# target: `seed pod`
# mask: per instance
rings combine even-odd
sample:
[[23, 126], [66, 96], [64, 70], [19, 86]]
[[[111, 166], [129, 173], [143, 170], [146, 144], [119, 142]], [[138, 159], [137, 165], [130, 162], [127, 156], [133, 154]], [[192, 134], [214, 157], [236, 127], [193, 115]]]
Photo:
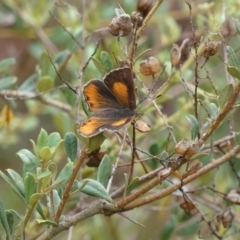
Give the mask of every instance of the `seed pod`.
[[209, 38], [205, 44], [205, 46], [202, 51], [201, 55], [207, 58], [211, 56], [213, 56], [217, 53], [219, 45], [221, 44], [221, 42], [216, 40], [209, 40]]
[[161, 67], [160, 63], [158, 59], [154, 57], [150, 57], [144, 60], [140, 63], [140, 71], [142, 74], [146, 76], [153, 75], [160, 71]]
[[144, 19], [148, 14], [149, 12], [152, 8], [156, 1], [157, 0], [138, 0], [137, 7], [137, 11], [140, 12]]
[[202, 162], [201, 162], [197, 160], [193, 161], [190, 162], [186, 171], [182, 176], [182, 178], [185, 178], [197, 172], [202, 166]]
[[186, 40], [185, 38], [181, 44], [180, 48], [181, 52], [181, 58], [180, 62], [181, 64], [185, 62], [188, 58], [190, 53], [190, 48], [192, 45], [192, 40], [188, 38], [186, 38]]
[[197, 142], [192, 140], [182, 139], [184, 140], [182, 140], [178, 143], [177, 144], [175, 147], [175, 152], [181, 155], [190, 156], [198, 152], [199, 150], [199, 146]]
[[221, 35], [224, 37], [228, 37], [233, 36], [237, 34], [237, 30], [235, 25], [232, 19], [228, 18], [224, 21], [224, 22], [220, 30]]
[[141, 26], [143, 21], [143, 17], [142, 17], [141, 13], [135, 11], [131, 13], [131, 20], [134, 26], [137, 26], [137, 28]]
[[137, 120], [134, 125], [134, 126], [138, 131], [143, 133], [151, 131], [150, 130], [150, 129], [149, 125], [144, 122], [140, 120]]
[[181, 58], [181, 52], [180, 48], [177, 44], [173, 44], [173, 46], [170, 51], [170, 59], [173, 67], [174, 65], [175, 67], [178, 66]]
[[109, 26], [109, 32], [114, 36], [122, 37], [125, 36], [129, 35], [132, 30], [133, 26], [130, 16], [127, 14], [123, 14], [121, 15], [113, 18]]

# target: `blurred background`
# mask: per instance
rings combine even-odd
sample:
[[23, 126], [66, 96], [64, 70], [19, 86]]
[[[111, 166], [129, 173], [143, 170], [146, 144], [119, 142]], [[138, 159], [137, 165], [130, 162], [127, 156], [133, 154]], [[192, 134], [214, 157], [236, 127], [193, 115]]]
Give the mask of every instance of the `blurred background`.
[[[56, 62], [63, 57], [60, 73], [63, 79], [73, 86], [77, 85], [81, 68], [95, 50], [97, 42], [102, 39], [94, 57], [98, 59], [102, 50], [109, 52], [114, 62], [115, 55], [124, 60], [124, 56], [115, 37], [111, 36], [107, 28], [115, 14], [115, 9], [119, 4], [128, 15], [137, 10], [137, 1], [120, 0], [116, 1], [85, 1], [85, 5], [80, 1], [71, 0], [67, 1], [52, 1], [2, 0], [0, 4], [0, 60], [8, 58], [15, 58], [16, 62], [0, 73], [1, 80], [9, 76], [9, 84], [5, 86], [0, 84], [0, 102], [1, 120], [5, 116], [3, 110], [7, 105], [12, 116], [10, 122], [0, 122], [0, 170], [4, 171], [10, 168], [20, 173], [22, 169], [22, 162], [15, 154], [22, 149], [32, 150], [30, 139], [36, 139], [42, 127], [49, 133], [57, 131], [63, 136], [68, 132], [72, 132], [74, 123], [84, 120], [86, 116], [82, 112], [80, 119], [76, 118], [76, 95], [64, 86], [56, 74], [46, 53], [46, 49]], [[178, 194], [153, 203], [125, 214], [144, 225], [146, 229], [131, 222], [117, 214], [111, 217], [95, 216], [82, 222], [74, 227], [72, 239], [88, 240], [93, 239], [113, 239], [117, 240], [128, 239], [149, 240], [162, 239], [198, 239], [199, 219], [188, 216], [179, 207]], [[147, 51], [136, 62], [136, 71], [139, 71], [139, 64], [141, 60], [150, 56], [156, 56], [160, 61], [162, 66], [167, 66], [166, 71], [162, 77], [164, 81], [171, 72], [170, 51], [174, 43], [181, 45], [184, 40], [193, 36], [192, 28], [190, 24], [189, 9], [184, 1], [169, 0], [164, 2], [151, 19], [138, 43], [137, 55]], [[231, 31], [231, 27], [223, 27], [223, 22], [230, 17], [239, 18], [240, 1], [211, 1], [197, 0], [192, 2], [196, 39], [202, 41], [208, 38], [223, 41], [219, 34], [220, 30], [225, 40], [234, 49], [239, 49], [239, 39]], [[193, 113], [193, 106], [188, 104], [189, 95], [179, 82], [172, 85], [164, 95], [158, 100], [158, 104], [162, 106], [162, 110], [169, 118], [178, 139], [190, 137], [190, 132], [186, 132], [188, 125], [184, 113]], [[159, 154], [164, 148], [169, 134], [163, 123], [156, 123], [156, 114], [149, 115], [145, 114], [143, 118], [152, 128], [151, 134], [144, 140], [142, 135], [139, 139], [139, 145], [154, 154]], [[223, 50], [221, 46], [217, 55], [209, 59], [207, 63], [209, 74], [218, 91], [226, 85]], [[6, 208], [14, 208], [23, 215], [25, 211], [23, 203], [0, 177], [0, 195]], [[102, 78], [103, 74], [98, 70], [95, 62], [91, 60], [83, 76], [84, 83], [93, 78]], [[182, 73], [185, 80], [193, 82], [194, 61], [190, 61]], [[200, 81], [200, 88], [212, 94], [216, 94], [208, 80], [204, 79]], [[55, 157], [60, 165], [65, 163], [66, 155], [62, 149]], [[228, 131], [227, 125], [221, 127], [215, 137], [224, 137]], [[119, 41], [122, 47], [131, 43], [131, 36]], [[152, 84], [151, 78], [140, 75], [142, 80], [147, 86]], [[231, 173], [227, 172], [230, 179], [223, 183], [223, 188], [232, 183]], [[143, 7], [151, 6], [155, 1], [142, 1]], [[67, 232], [61, 234], [53, 239], [67, 239]], [[210, 176], [206, 176], [199, 185], [204, 185], [210, 180]], [[76, 197], [68, 208], [74, 208], [78, 198]], [[159, 164], [153, 161], [150, 165], [153, 169]], [[108, 149], [111, 144], [108, 139], [104, 146]], [[33, 98], [29, 94], [45, 93]], [[7, 89], [12, 91], [10, 95], [2, 93]], [[16, 91], [24, 91], [25, 95], [18, 95]], [[124, 181], [119, 173], [119, 181]], [[84, 51], [81, 45], [85, 41]], [[239, 130], [239, 126], [235, 126], [235, 131]], [[48, 91], [54, 86], [54, 91]], [[205, 158], [202, 162], [210, 160]], [[238, 56], [240, 51], [235, 51]], [[44, 74], [45, 69], [48, 74]]]

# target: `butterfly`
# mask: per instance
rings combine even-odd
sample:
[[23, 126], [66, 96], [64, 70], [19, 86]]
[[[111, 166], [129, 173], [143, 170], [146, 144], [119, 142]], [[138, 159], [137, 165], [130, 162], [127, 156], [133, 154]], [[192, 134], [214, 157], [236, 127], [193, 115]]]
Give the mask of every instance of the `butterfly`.
[[83, 94], [89, 110], [94, 114], [79, 125], [78, 130], [81, 135], [88, 138], [96, 135], [106, 130], [118, 131], [133, 120], [137, 114], [136, 109], [135, 87], [134, 86], [132, 71], [128, 66], [123, 68], [115, 69], [108, 73], [103, 79], [103, 81], [98, 79], [94, 79], [85, 85], [83, 89]]

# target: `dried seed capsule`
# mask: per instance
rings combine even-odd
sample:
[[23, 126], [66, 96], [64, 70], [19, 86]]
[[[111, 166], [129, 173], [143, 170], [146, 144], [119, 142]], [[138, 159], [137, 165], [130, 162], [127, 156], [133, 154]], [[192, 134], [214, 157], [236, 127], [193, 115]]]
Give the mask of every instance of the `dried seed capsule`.
[[184, 140], [182, 140], [178, 143], [177, 144], [175, 147], [175, 152], [181, 155], [185, 155], [186, 157], [186, 155], [190, 156], [198, 152], [199, 150], [199, 146], [197, 142], [192, 140], [182, 139]]
[[150, 57], [147, 59], [143, 60], [140, 64], [140, 71], [143, 75], [147, 76], [149, 75], [153, 75], [160, 71], [161, 67], [160, 63], [158, 59], [154, 57]]
[[122, 14], [122, 15], [113, 18], [109, 26], [109, 32], [114, 36], [122, 37], [125, 36], [129, 35], [132, 30], [133, 26], [133, 22], [132, 24], [130, 16], [126, 14]]
[[220, 32], [223, 37], [227, 37], [236, 35], [237, 34], [237, 30], [235, 24], [232, 19], [228, 18], [223, 22], [222, 28], [221, 26]]
[[208, 57], [213, 56], [217, 53], [219, 45], [221, 44], [221, 42], [216, 40], [209, 40], [209, 38], [205, 44], [205, 46], [202, 51], [201, 55], [207, 58]]
[[173, 44], [173, 46], [170, 51], [170, 58], [172, 65], [176, 67], [177, 65], [178, 67], [181, 57], [181, 52], [180, 48], [177, 44]]
[[140, 120], [137, 120], [134, 125], [134, 126], [138, 131], [143, 133], [151, 131], [150, 130], [150, 129], [149, 125], [144, 122]]
[[134, 11], [134, 12], [131, 13], [131, 20], [134, 26], [140, 27], [142, 25], [143, 19], [143, 18], [139, 12]]
[[148, 14], [149, 12], [152, 8], [156, 1], [157, 0], [138, 0], [137, 7], [137, 11], [140, 12], [144, 19]]

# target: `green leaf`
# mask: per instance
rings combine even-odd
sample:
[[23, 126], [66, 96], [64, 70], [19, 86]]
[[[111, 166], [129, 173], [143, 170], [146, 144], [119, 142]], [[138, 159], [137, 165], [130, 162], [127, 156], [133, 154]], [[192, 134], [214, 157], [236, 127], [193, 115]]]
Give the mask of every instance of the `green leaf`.
[[161, 161], [162, 159], [163, 161], [168, 159], [169, 157], [169, 156], [168, 152], [164, 151], [160, 154]]
[[238, 61], [235, 53], [233, 49], [229, 46], [226, 47], [230, 58], [232, 63], [234, 67], [238, 69], [240, 72], [240, 65]]
[[191, 139], [194, 140], [195, 140], [195, 139], [197, 136], [199, 132], [199, 125], [197, 120], [194, 116], [189, 114], [189, 115], [186, 116], [187, 119], [191, 125]]
[[59, 187], [63, 185], [63, 184], [67, 182], [72, 173], [73, 169], [73, 162], [68, 162], [64, 167], [60, 173], [57, 178], [53, 183], [54, 184], [56, 184], [61, 182], [61, 184], [57, 186]]
[[101, 65], [102, 63], [103, 68], [107, 73], [111, 71], [113, 68], [112, 62], [109, 54], [107, 53], [109, 52], [103, 51], [102, 51], [100, 56], [101, 60]]
[[124, 197], [125, 196], [126, 196], [130, 194], [132, 190], [136, 188], [139, 182], [139, 178], [137, 177], [135, 177], [130, 183], [127, 187], [125, 191]]
[[48, 220], [36, 219], [36, 222], [39, 224], [44, 224], [56, 227], [58, 226], [58, 223], [54, 222], [55, 221]]
[[69, 158], [70, 158], [71, 161], [75, 161], [77, 153], [77, 146], [78, 148], [77, 138], [74, 133], [69, 132], [68, 134], [67, 132], [64, 138], [64, 146]]
[[174, 231], [176, 227], [177, 223], [175, 217], [171, 217], [171, 220], [167, 221], [165, 225], [164, 223], [164, 227], [161, 232], [160, 235], [159, 239], [164, 240], [169, 240], [171, 235]]
[[215, 120], [217, 118], [218, 114], [219, 110], [218, 112], [218, 107], [215, 105], [217, 104], [211, 103], [210, 104], [211, 117]]
[[21, 149], [17, 154], [23, 162], [24, 163], [23, 168], [23, 176], [25, 176], [27, 172], [35, 173], [36, 168], [40, 166], [39, 162], [35, 155], [33, 155], [30, 151], [26, 149]]
[[43, 52], [39, 60], [39, 66], [41, 70], [41, 76], [47, 75], [48, 73], [49, 67], [51, 64], [51, 62], [50, 62], [48, 54], [45, 52]]
[[27, 91], [31, 92], [32, 90], [32, 92], [36, 89], [36, 85], [38, 78], [37, 74], [36, 73], [32, 75], [23, 82], [18, 89], [20, 91]]
[[7, 217], [2, 203], [2, 201], [0, 198], [0, 221], [5, 231], [7, 236], [7, 240], [10, 240], [11, 239], [11, 235], [9, 226]]
[[81, 106], [83, 110], [87, 117], [88, 115], [88, 118], [91, 114], [88, 109], [88, 107], [83, 95], [83, 93], [80, 97]]
[[95, 66], [98, 70], [100, 72], [104, 74], [105, 73], [103, 69], [102, 65], [100, 61], [94, 57], [91, 57], [91, 59], [93, 62]]
[[8, 224], [10, 232], [11, 235], [13, 232], [14, 217], [14, 213], [13, 215], [12, 211], [6, 210], [5, 212], [7, 219]]
[[48, 76], [44, 75], [46, 76], [44, 76], [39, 79], [38, 78], [37, 84], [37, 88], [39, 92], [43, 92], [53, 88], [54, 86], [54, 79], [52, 77]]
[[72, 54], [68, 49], [66, 50], [64, 50], [58, 53], [57, 55], [53, 60], [54, 64], [60, 65], [68, 59], [69, 59], [69, 58]]
[[8, 77], [7, 77], [0, 79], [0, 90], [3, 90], [8, 89], [13, 85], [16, 83], [17, 79], [18, 78], [14, 76], [10, 76]]
[[6, 175], [1, 171], [0, 172], [0, 176], [9, 184], [12, 189], [20, 199], [21, 199], [25, 202], [26, 202], [25, 197], [25, 193], [23, 196], [22, 194], [18, 189], [12, 182], [8, 176]]
[[60, 204], [61, 200], [61, 198], [60, 198], [57, 190], [53, 189], [52, 194], [53, 192], [53, 199], [54, 207], [54, 211], [57, 212], [57, 210]]
[[57, 147], [58, 145], [61, 141], [61, 137], [59, 133], [57, 132], [53, 132], [55, 133], [51, 133], [48, 138], [49, 139], [48, 142], [48, 147], [52, 148], [53, 147]]
[[31, 207], [35, 205], [41, 198], [43, 195], [42, 193], [34, 193], [36, 194], [32, 194], [29, 201], [29, 206]]
[[235, 24], [238, 34], [240, 35], [240, 27], [239, 23], [237, 19], [232, 19]]
[[0, 61], [0, 72], [4, 72], [2, 71], [4, 70], [11, 65], [15, 64], [16, 63], [16, 59], [14, 58], [6, 58], [8, 59], [4, 59]]
[[96, 150], [97, 149], [99, 149], [106, 138], [103, 134], [104, 133], [101, 133], [97, 135], [92, 137], [90, 140], [88, 137], [88, 145], [87, 145], [88, 147], [86, 151], [88, 153], [90, 153]]
[[24, 186], [23, 179], [18, 173], [11, 169], [8, 169], [6, 170], [12, 179], [17, 188], [23, 197], [24, 195], [25, 197]]
[[54, 181], [57, 171], [57, 164], [54, 162], [52, 162], [48, 164], [47, 168], [52, 174], [52, 178]]
[[50, 175], [52, 173], [48, 170], [42, 171], [41, 167], [37, 168], [37, 180], [39, 180], [46, 177]]
[[97, 174], [97, 181], [98, 181], [105, 187], [106, 187], [109, 179], [111, 175], [112, 168], [112, 164], [110, 159], [108, 155], [106, 153], [103, 158], [99, 166]]
[[43, 129], [42, 128], [38, 136], [37, 141], [37, 145], [39, 152], [43, 147], [47, 147], [49, 144], [49, 140], [48, 133]]
[[51, 159], [52, 157], [52, 153], [50, 148], [48, 147], [45, 147], [41, 148], [41, 149], [39, 153], [39, 157], [40, 155], [41, 160], [47, 161]]
[[232, 66], [228, 66], [227, 69], [228, 73], [233, 77], [238, 79], [239, 81], [240, 79], [240, 72], [236, 67]]
[[26, 199], [29, 204], [30, 198], [31, 196], [36, 193], [37, 188], [37, 184], [34, 177], [32, 173], [28, 172], [25, 177], [24, 180], [24, 186]]
[[226, 85], [220, 93], [219, 96], [218, 100], [220, 109], [224, 109], [223, 108], [228, 101], [229, 99], [232, 95], [234, 91], [234, 86], [231, 84], [227, 84], [229, 85]]
[[[80, 181], [79, 180], [78, 188], [82, 190], [79, 190], [82, 192], [88, 195], [98, 197], [106, 200], [111, 202], [112, 200], [109, 195], [107, 191], [102, 184], [97, 181], [96, 181], [92, 179], [85, 179]], [[85, 185], [82, 189], [81, 188], [84, 183]], [[87, 184], [85, 184], [87, 183], [85, 182], [88, 181]]]

